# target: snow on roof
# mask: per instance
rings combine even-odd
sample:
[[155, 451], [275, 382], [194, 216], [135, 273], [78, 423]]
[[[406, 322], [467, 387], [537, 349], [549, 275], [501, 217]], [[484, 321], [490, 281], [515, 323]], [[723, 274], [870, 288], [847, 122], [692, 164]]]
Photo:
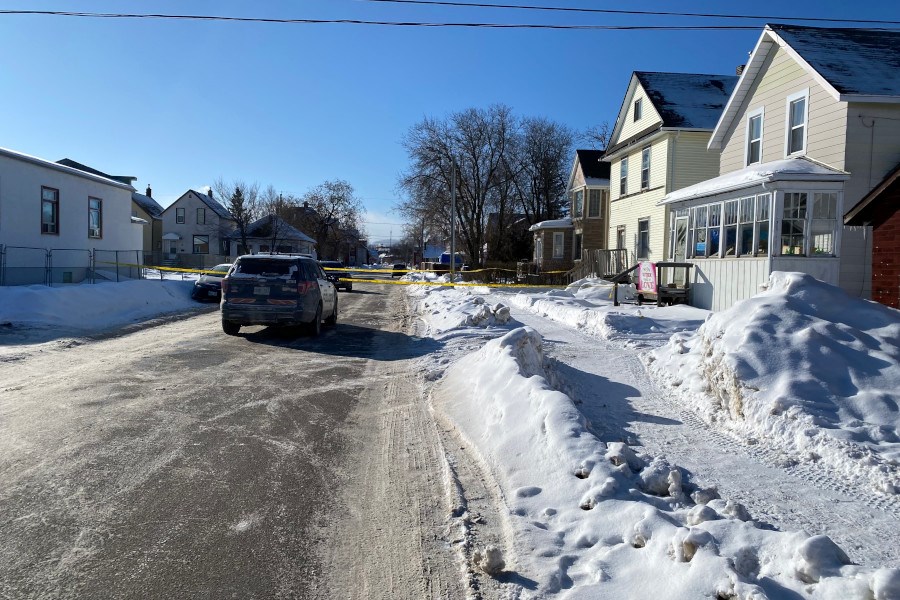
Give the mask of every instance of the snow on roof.
[[529, 229], [531, 231], [535, 231], [544, 229], [561, 228], [572, 228], [573, 224], [572, 219], [567, 217], [562, 219], [554, 220], [548, 220], [533, 224]]
[[132, 200], [153, 218], [160, 219], [164, 208], [153, 199], [145, 195], [134, 192], [132, 194]]
[[700, 198], [734, 190], [750, 187], [764, 182], [794, 180], [843, 181], [849, 178], [848, 173], [811, 160], [805, 157], [799, 157], [756, 164], [671, 192], [660, 201], [659, 205]]
[[135, 224], [139, 224], [146, 225], [150, 223], [146, 220], [142, 218], [134, 216], [131, 216], [131, 223]]
[[664, 127], [674, 127], [713, 130], [738, 80], [738, 76], [680, 73], [640, 72], [635, 71], [634, 75], [638, 80], [662, 118]]
[[888, 96], [900, 97], [900, 32], [865, 29], [825, 28], [778, 24], [771, 24], [767, 27], [774, 32], [798, 54], [841, 95]]
[[135, 191], [131, 185], [89, 172], [69, 166], [37, 157], [13, 150], [0, 147], [0, 155], [19, 160], [73, 175], [115, 187]]
[[[303, 241], [316, 244], [316, 241], [291, 225], [279, 217], [273, 216], [277, 220], [278, 238], [284, 240], [290, 239]], [[262, 238], [271, 237], [271, 231], [270, 218], [272, 217], [267, 215], [249, 224], [246, 231], [247, 237], [258, 238]], [[240, 231], [236, 229], [227, 236], [232, 239], [240, 239]]]

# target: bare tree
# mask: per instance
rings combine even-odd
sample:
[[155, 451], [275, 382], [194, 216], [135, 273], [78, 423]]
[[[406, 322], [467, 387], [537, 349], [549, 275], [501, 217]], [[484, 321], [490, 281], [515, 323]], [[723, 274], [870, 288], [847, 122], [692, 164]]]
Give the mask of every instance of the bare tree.
[[611, 127], [607, 120], [597, 125], [590, 127], [579, 135], [579, 143], [585, 143], [591, 147], [591, 149], [605, 150], [610, 140], [612, 132]]
[[227, 184], [221, 177], [214, 182], [212, 188], [217, 197], [222, 199], [226, 208], [231, 214], [240, 237], [241, 244], [246, 252], [249, 248], [247, 233], [249, 225], [259, 217], [259, 189], [257, 183], [249, 184], [239, 180]]
[[269, 185], [261, 194], [259, 200], [260, 212], [268, 221], [256, 231], [256, 236], [267, 238], [271, 251], [278, 251], [278, 247], [285, 241], [286, 232], [290, 225], [287, 220], [290, 216], [292, 207], [296, 205], [295, 200], [289, 194], [286, 198], [282, 193], [277, 192], [273, 186]]
[[337, 253], [343, 243], [348, 243], [348, 236], [358, 238], [362, 231], [360, 217], [364, 209], [351, 184], [342, 180], [332, 180], [320, 184], [302, 196], [303, 207], [295, 207], [293, 220], [298, 224], [300, 229], [316, 239], [321, 256], [328, 256]]
[[525, 118], [522, 124], [522, 132], [517, 161], [520, 166], [516, 179], [520, 200], [520, 206], [530, 223], [559, 218], [565, 213], [567, 205], [566, 194], [574, 135], [567, 127], [543, 118]]

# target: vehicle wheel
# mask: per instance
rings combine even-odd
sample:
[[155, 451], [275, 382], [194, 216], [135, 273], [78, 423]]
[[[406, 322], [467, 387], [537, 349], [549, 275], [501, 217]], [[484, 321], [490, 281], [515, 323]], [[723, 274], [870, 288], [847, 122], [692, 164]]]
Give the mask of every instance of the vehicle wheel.
[[321, 331], [322, 321], [322, 306], [320, 302], [317, 307], [316, 313], [314, 319], [310, 322], [306, 324], [307, 334], [312, 337], [315, 337], [319, 335]]
[[325, 324], [329, 326], [333, 326], [336, 324], [338, 315], [338, 299], [336, 293], [335, 296], [332, 315], [325, 319]]
[[348, 292], [352, 292], [352, 284], [348, 284], [346, 288], [346, 289]]
[[230, 335], [236, 335], [239, 333], [241, 326], [240, 324], [223, 320], [222, 323], [222, 328], [225, 334]]

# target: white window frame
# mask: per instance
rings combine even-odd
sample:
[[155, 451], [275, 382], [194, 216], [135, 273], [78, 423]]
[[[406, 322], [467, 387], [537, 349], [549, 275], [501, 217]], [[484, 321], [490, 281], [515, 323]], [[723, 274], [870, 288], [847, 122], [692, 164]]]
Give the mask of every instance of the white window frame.
[[206, 224], [206, 211], [204, 207], [200, 207], [196, 209], [197, 224], [202, 225]]
[[651, 146], [647, 146], [641, 149], [641, 189], [646, 190], [650, 188], [651, 163], [652, 157], [651, 152]]
[[565, 254], [565, 250], [564, 239], [565, 235], [564, 232], [553, 232], [553, 238], [552, 259], [560, 259], [564, 258]]
[[[809, 87], [799, 92], [787, 96], [785, 104], [786, 115], [785, 116], [785, 144], [784, 142], [785, 157], [801, 156], [807, 154], [809, 125]], [[801, 149], [790, 153], [790, 148], [791, 132], [792, 128], [791, 123], [791, 104], [800, 99], [804, 99], [804, 110], [803, 141]]]
[[642, 117], [642, 98], [638, 98], [634, 100], [633, 107], [633, 121], [635, 122], [639, 121]]
[[176, 224], [185, 224], [185, 218], [186, 212], [185, 208], [176, 207], [175, 211], [175, 220]]
[[[650, 216], [638, 219], [637, 226], [635, 255], [638, 260], [643, 259], [649, 259], [650, 255]], [[642, 243], [641, 238], [642, 234], [646, 234], [646, 244]], [[642, 231], [642, 224], [646, 224], [646, 229]]]
[[[602, 218], [603, 214], [603, 194], [604, 190], [600, 189], [590, 189], [588, 192], [588, 199], [587, 218]], [[596, 195], [596, 215], [592, 209], [594, 205], [595, 193]]]
[[585, 188], [581, 188], [574, 191], [573, 194], [573, 208], [572, 210], [573, 214], [573, 218], [582, 218], [584, 213], [584, 206]]
[[619, 191], [619, 195], [623, 196], [627, 195], [628, 189], [628, 181], [629, 161], [627, 155], [620, 160]]
[[[745, 150], [744, 163], [746, 167], [752, 164], [763, 163], [763, 141], [765, 121], [764, 107], [752, 111], [747, 113], [747, 117], [745, 127]], [[751, 164], [750, 159], [750, 145], [752, 140], [750, 138], [750, 120], [758, 116], [760, 119], [759, 147], [759, 159]]]

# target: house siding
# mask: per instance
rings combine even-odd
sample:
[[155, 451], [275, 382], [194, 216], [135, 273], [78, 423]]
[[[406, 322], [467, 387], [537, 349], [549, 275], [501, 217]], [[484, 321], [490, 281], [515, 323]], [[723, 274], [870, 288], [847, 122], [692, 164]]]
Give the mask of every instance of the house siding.
[[706, 149], [712, 132], [682, 132], [670, 136], [670, 179], [668, 193], [718, 176], [719, 164], [719, 158], [717, 154]]
[[[211, 208], [192, 192], [188, 192], [171, 205], [162, 213], [162, 217], [164, 234], [176, 233], [182, 237], [177, 243], [178, 254], [193, 255], [192, 235], [209, 235], [209, 255], [222, 255], [222, 239], [234, 229], [234, 222], [220, 217]], [[182, 225], [176, 222], [177, 208], [185, 208], [185, 221]], [[197, 224], [197, 208], [205, 208], [205, 224]], [[231, 248], [232, 255], [236, 252], [237, 242]]]
[[[633, 94], [628, 100], [629, 103], [618, 139], [613, 141], [610, 145], [613, 145], [620, 140], [624, 140], [654, 125], [662, 122], [662, 119], [640, 84], [636, 84], [635, 90]], [[634, 120], [634, 102], [639, 99], [642, 101], [642, 117], [637, 121]]]
[[[131, 190], [4, 155], [0, 157], [0, 243], [9, 246], [81, 250], [97, 249], [104, 250], [140, 250], [144, 226], [131, 223], [132, 209]], [[42, 185], [59, 190], [58, 216], [59, 234], [41, 234], [41, 191]], [[102, 199], [102, 238], [92, 238], [88, 236], [88, 197]]]
[[740, 109], [741, 118], [734, 121], [726, 133], [720, 160], [720, 175], [745, 167], [745, 154], [747, 113], [764, 108], [761, 163], [785, 158], [786, 111], [786, 100], [789, 95], [809, 89], [806, 157], [810, 158], [839, 169], [845, 169], [844, 141], [847, 131], [847, 104], [837, 100], [795, 61], [785, 50], [779, 48], [766, 59], [762, 66], [763, 75], [756, 81]]

